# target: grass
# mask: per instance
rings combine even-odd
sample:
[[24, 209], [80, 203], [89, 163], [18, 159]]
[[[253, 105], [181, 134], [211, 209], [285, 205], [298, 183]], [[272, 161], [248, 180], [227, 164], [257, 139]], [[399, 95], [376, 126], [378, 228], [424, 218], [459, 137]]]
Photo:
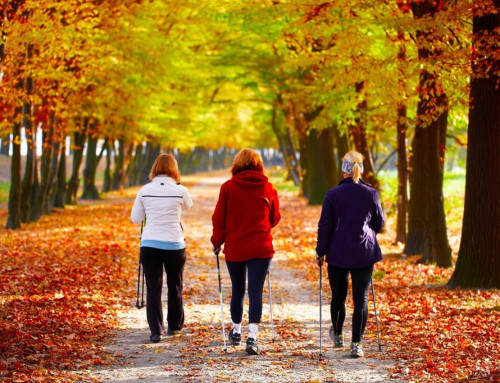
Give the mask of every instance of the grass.
[[0, 203], [7, 203], [9, 198], [10, 181], [0, 181]]

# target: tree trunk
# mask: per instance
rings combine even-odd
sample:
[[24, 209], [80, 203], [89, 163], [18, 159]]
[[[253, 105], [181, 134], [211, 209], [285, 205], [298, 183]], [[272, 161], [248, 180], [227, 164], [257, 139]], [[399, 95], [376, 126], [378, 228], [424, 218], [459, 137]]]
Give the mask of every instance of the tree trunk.
[[406, 89], [406, 70], [402, 67], [406, 60], [406, 51], [404, 33], [400, 32], [397, 37], [400, 42], [398, 55], [399, 71], [399, 77], [398, 81], [399, 89], [399, 101], [397, 107], [397, 158], [398, 180], [397, 205], [396, 234], [396, 242], [405, 243], [407, 234], [408, 193], [408, 158], [406, 140], [406, 133], [408, 128], [407, 119], [407, 106], [405, 101]]
[[111, 190], [119, 190], [123, 189], [125, 177], [126, 161], [126, 147], [124, 139], [119, 139], [119, 144], [118, 153], [115, 152], [115, 166], [111, 186]]
[[104, 144], [104, 148], [106, 152], [106, 166], [105, 166], [103, 182], [102, 192], [109, 192], [111, 189], [111, 171], [112, 155], [112, 151], [111, 149], [112, 145], [110, 144], [111, 140], [107, 139], [106, 139]]
[[53, 202], [54, 200], [54, 207], [61, 208], [65, 208], [65, 197], [67, 188], [66, 181], [66, 140], [65, 135], [63, 135], [61, 149], [59, 164], [57, 171], [57, 176], [55, 188], [56, 188], [54, 197]]
[[327, 128], [320, 131], [316, 130], [310, 130], [306, 143], [307, 157], [307, 170], [309, 185], [308, 189], [309, 193], [307, 202], [311, 205], [318, 205], [322, 204], [326, 194], [336, 183], [334, 178], [335, 174], [334, 161], [333, 153], [334, 153], [333, 145], [332, 130]]
[[[22, 189], [21, 172], [21, 152], [20, 148], [21, 138], [21, 128], [20, 123], [14, 122], [13, 127], [12, 153], [11, 162], [11, 182], [9, 194], [8, 209], [8, 216], [6, 228], [11, 229], [19, 229], [21, 226], [21, 193]], [[16, 108], [17, 114], [21, 113], [21, 109]], [[13, 116], [13, 121], [15, 121], [17, 117]]]
[[[498, 41], [498, 31], [500, 27], [500, 1], [495, 1], [494, 6], [488, 5], [481, 9], [476, 3], [474, 10], [473, 25], [473, 47], [477, 55], [472, 58], [472, 74], [470, 93], [470, 105], [468, 135], [467, 166], [463, 222], [461, 242], [455, 269], [448, 285], [453, 288], [459, 286], [463, 288], [500, 288], [500, 227], [497, 220], [500, 215], [499, 197], [500, 193], [500, 157], [498, 153], [500, 146], [500, 59], [498, 55], [498, 48], [494, 46]], [[496, 39], [489, 37], [496, 34]]]
[[88, 121], [86, 117], [84, 120], [84, 125], [81, 132], [77, 131], [74, 132], [73, 159], [72, 170], [72, 174], [67, 186], [66, 201], [67, 205], [76, 205], [78, 202], [78, 192], [80, 180], [80, 169], [83, 159], [83, 151], [86, 138], [86, 132]]
[[[363, 161], [364, 170], [362, 178], [373, 187], [378, 190], [380, 186], [380, 184], [376, 177], [375, 172], [373, 158], [371, 150], [368, 144], [366, 133], [366, 115], [367, 103], [363, 96], [363, 100], [358, 104], [357, 109], [358, 116], [355, 120], [356, 125], [349, 125], [349, 131], [353, 140], [356, 151], [362, 154], [364, 158]], [[363, 81], [356, 84], [356, 92], [360, 95], [363, 91], [365, 83]]]
[[278, 109], [275, 105], [272, 112], [271, 126], [276, 138], [278, 142], [279, 148], [282, 155], [285, 168], [290, 177], [293, 181], [297, 187], [300, 183], [300, 179], [299, 175], [298, 162], [296, 156], [295, 149], [293, 145], [293, 141], [291, 140], [290, 131], [288, 127], [286, 126], [283, 128], [287, 131], [283, 132], [280, 128], [277, 119], [277, 113]]
[[343, 177], [341, 168], [342, 164], [343, 158], [349, 151], [348, 137], [344, 129], [344, 133], [338, 125], [334, 131], [338, 167], [337, 172], [336, 170], [337, 176], [336, 181], [339, 182], [341, 181]]
[[[28, 146], [25, 167], [25, 171], [22, 183], [21, 212], [21, 218], [22, 222], [30, 222], [32, 209], [35, 202], [35, 197], [38, 187], [38, 175], [36, 153], [36, 129], [33, 123], [32, 113], [33, 107], [31, 101], [24, 101], [22, 110], [23, 118], [23, 125], [25, 130], [27, 145]], [[31, 95], [33, 91], [33, 80], [29, 77], [24, 80], [24, 89], [27, 95]], [[28, 53], [27, 58], [31, 57], [30, 48], [28, 48]]]
[[96, 136], [89, 135], [87, 142], [87, 148], [85, 160], [85, 167], [83, 173], [83, 192], [81, 198], [88, 200], [94, 200], [99, 199], [99, 194], [95, 182], [96, 174], [98, 163], [97, 146], [98, 138], [97, 134]]
[[[442, 157], [444, 152], [445, 142], [441, 142], [447, 122], [448, 108], [447, 98], [439, 81], [437, 74], [427, 71], [424, 66], [420, 73], [419, 86], [419, 101], [417, 107], [415, 134], [413, 145], [409, 214], [409, 229], [404, 254], [422, 254], [422, 262], [436, 262], [438, 266], [445, 267], [451, 266], [451, 251], [447, 238], [442, 189]], [[432, 44], [435, 38], [435, 31], [431, 30], [417, 31], [418, 58], [424, 63], [429, 60], [436, 60], [440, 53]], [[415, 19], [432, 16], [438, 11], [439, 4], [429, 0], [411, 4]]]
[[53, 138], [54, 132], [53, 117], [52, 115], [48, 130], [42, 133], [43, 139], [43, 148], [41, 160], [41, 178], [40, 183], [36, 189], [34, 203], [30, 211], [30, 217], [32, 221], [37, 221], [41, 216], [49, 193], [51, 177], [51, 167], [53, 156]]

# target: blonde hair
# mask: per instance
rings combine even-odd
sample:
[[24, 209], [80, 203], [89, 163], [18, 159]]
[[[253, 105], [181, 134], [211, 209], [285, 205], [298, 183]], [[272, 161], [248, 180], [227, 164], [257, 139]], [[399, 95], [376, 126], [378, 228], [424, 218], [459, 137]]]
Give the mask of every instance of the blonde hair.
[[363, 163], [362, 165], [363, 158], [362, 154], [354, 150], [349, 152], [344, 156], [343, 161], [352, 164], [352, 172], [353, 179], [355, 183], [358, 183], [362, 173], [363, 173]]
[[243, 171], [247, 170], [251, 170], [258, 171], [263, 173], [264, 165], [261, 156], [257, 152], [253, 150], [248, 148], [244, 148], [238, 152], [234, 158], [232, 166], [230, 170], [233, 176]]
[[176, 181], [176, 182], [180, 182], [180, 173], [178, 169], [178, 165], [176, 160], [173, 155], [164, 153], [159, 155], [154, 162], [149, 175], [149, 179], [151, 180], [156, 177], [160, 175], [166, 175], [170, 177]]

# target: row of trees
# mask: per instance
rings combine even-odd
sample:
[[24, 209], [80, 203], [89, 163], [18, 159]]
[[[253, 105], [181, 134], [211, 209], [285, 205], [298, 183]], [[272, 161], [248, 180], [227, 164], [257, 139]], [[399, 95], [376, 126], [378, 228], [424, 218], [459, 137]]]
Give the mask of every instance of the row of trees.
[[[369, 3], [359, 0], [344, 0], [320, 3], [307, 0], [290, 2], [257, 0], [250, 2], [138, 1], [86, 1], [16, 0], [2, 6], [0, 58], [1, 71], [0, 106], [3, 118], [0, 127], [2, 135], [13, 134], [12, 176], [8, 227], [15, 228], [64, 203], [77, 203], [80, 168], [85, 159], [83, 197], [96, 198], [95, 171], [101, 157], [106, 159], [104, 190], [119, 188], [131, 182], [143, 182], [139, 177], [161, 147], [184, 156], [196, 156], [198, 147], [219, 154], [219, 149], [246, 146], [279, 147], [290, 176], [311, 204], [321, 203], [326, 190], [335, 185], [340, 176], [341, 156], [352, 147], [365, 155], [365, 179], [379, 189], [377, 174], [392, 154], [396, 154], [398, 169], [397, 240], [405, 243], [405, 254], [422, 254], [422, 260], [447, 267], [453, 265], [447, 237], [442, 188], [444, 159], [449, 138], [468, 146], [467, 188], [464, 219], [474, 228], [481, 227], [481, 240], [499, 250], [498, 228], [484, 216], [480, 218], [467, 199], [478, 198], [488, 202], [485, 213], [494, 212], [499, 186], [490, 177], [498, 168], [498, 82], [499, 1], [495, 0], [468, 1], [446, 0], [387, 0]], [[466, 242], [479, 240], [464, 221], [464, 236], [453, 284], [492, 286], [499, 283], [491, 271], [499, 272], [499, 261]], [[74, 167], [70, 178], [66, 181], [64, 145], [70, 135]], [[30, 144], [23, 173], [19, 145], [22, 127]], [[43, 153], [38, 160], [34, 145], [36, 128], [43, 132]], [[471, 189], [480, 173], [489, 187]], [[471, 268], [459, 258], [471, 257], [481, 267]], [[192, 157], [183, 157], [181, 164], [192, 162]], [[479, 172], [469, 177], [475, 165]], [[477, 219], [490, 224], [477, 225]], [[468, 143], [465, 132], [469, 122]], [[473, 129], [482, 129], [475, 137]]]

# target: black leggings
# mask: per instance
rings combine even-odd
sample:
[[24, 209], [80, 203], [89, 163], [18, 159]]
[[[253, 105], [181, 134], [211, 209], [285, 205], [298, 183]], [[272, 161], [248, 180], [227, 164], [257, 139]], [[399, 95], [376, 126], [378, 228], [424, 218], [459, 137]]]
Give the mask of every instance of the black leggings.
[[185, 249], [175, 250], [165, 250], [148, 247], [140, 247], [140, 257], [144, 270], [147, 288], [147, 304], [146, 308], [147, 318], [150, 329], [152, 335], [162, 335], [165, 331], [161, 298], [162, 294], [163, 274], [164, 267], [167, 275], [168, 294], [167, 317], [168, 328], [172, 330], [180, 330], [184, 324], [183, 293], [183, 271], [186, 259]]
[[369, 288], [374, 265], [365, 268], [355, 269], [344, 269], [328, 265], [328, 272], [329, 280], [332, 292], [331, 310], [331, 318], [333, 327], [336, 334], [341, 334], [343, 331], [343, 326], [346, 315], [346, 310], [345, 303], [347, 295], [349, 273], [351, 274], [352, 286], [352, 293], [354, 305], [354, 309], [352, 317], [352, 342], [360, 342], [364, 333], [368, 316], [368, 302]]
[[226, 261], [232, 284], [231, 311], [231, 318], [234, 323], [241, 323], [243, 312], [243, 303], [245, 294], [246, 274], [248, 268], [248, 284], [249, 306], [249, 323], [260, 323], [262, 312], [262, 299], [264, 282], [272, 260], [269, 258], [265, 259], [257, 258], [242, 262], [236, 262]]

